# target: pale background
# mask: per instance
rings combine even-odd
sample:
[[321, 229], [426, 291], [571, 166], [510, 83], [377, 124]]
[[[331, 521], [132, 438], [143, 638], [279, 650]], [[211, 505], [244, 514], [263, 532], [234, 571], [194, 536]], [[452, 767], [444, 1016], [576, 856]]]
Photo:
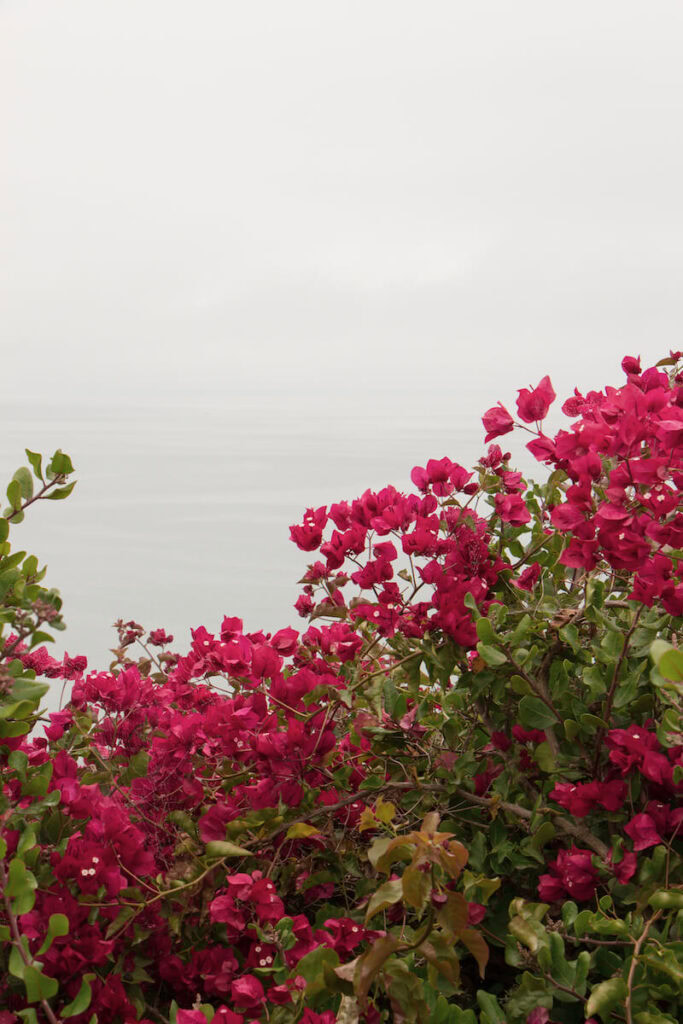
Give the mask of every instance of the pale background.
[[70, 500], [33, 509], [12, 537], [49, 564], [47, 582], [61, 588], [69, 627], [55, 649], [88, 654], [92, 668], [106, 665], [117, 616], [168, 628], [185, 650], [191, 626], [218, 627], [223, 614], [242, 615], [251, 630], [301, 624], [292, 607], [307, 557], [288, 542], [288, 528], [308, 505], [355, 497], [368, 486], [408, 486], [411, 466], [445, 454], [469, 465], [484, 451], [480, 414], [499, 399], [513, 407], [516, 391], [549, 373], [562, 399], [573, 389], [621, 383], [620, 357], [641, 354], [646, 364], [681, 346], [683, 256], [683, 6], [678, 2], [435, 2], [200, 0], [5, 0], [0, 3], [0, 297], [2, 324], [0, 468], [7, 479], [23, 459], [23, 447], [70, 452], [80, 480]]

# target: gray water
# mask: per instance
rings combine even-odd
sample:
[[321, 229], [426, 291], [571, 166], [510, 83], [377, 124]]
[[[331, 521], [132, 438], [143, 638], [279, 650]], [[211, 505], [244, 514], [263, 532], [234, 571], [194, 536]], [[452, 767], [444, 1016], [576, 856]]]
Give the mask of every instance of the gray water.
[[49, 568], [45, 583], [60, 588], [68, 630], [58, 635], [54, 650], [87, 655], [90, 667], [106, 667], [115, 638], [113, 621], [133, 618], [149, 629], [161, 626], [176, 636], [175, 649], [186, 650], [192, 629], [200, 625], [216, 631], [224, 614], [241, 616], [249, 630], [303, 625], [292, 606], [299, 592], [296, 583], [312, 558], [289, 542], [289, 524], [300, 521], [304, 508], [356, 497], [364, 490], [392, 483], [404, 490], [410, 488], [410, 468], [447, 453], [468, 465], [484, 450], [480, 430], [451, 409], [434, 410], [423, 420], [406, 401], [402, 422], [387, 403], [373, 412], [339, 415], [318, 408], [297, 414], [273, 402], [193, 408], [179, 406], [84, 409], [80, 415], [47, 406], [28, 426], [16, 412], [2, 438], [2, 465], [7, 479], [20, 463], [24, 446], [47, 453], [59, 446], [73, 457], [78, 485], [65, 502], [40, 502], [28, 510], [25, 521], [11, 531], [13, 544], [37, 554]]

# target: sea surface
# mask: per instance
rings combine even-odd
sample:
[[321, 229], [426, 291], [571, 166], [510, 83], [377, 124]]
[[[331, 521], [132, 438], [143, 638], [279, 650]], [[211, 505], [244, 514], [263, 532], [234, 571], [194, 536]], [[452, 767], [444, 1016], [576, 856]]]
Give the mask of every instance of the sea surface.
[[[300, 521], [305, 508], [357, 497], [367, 488], [379, 489], [389, 483], [407, 491], [411, 467], [445, 455], [470, 467], [484, 451], [483, 434], [471, 408], [453, 408], [447, 397], [378, 392], [360, 408], [351, 395], [295, 401], [276, 395], [253, 395], [200, 405], [159, 399], [135, 404], [85, 404], [78, 409], [42, 404], [38, 414], [18, 402], [6, 404], [6, 426], [0, 442], [0, 462], [6, 481], [24, 460], [24, 447], [50, 455], [58, 446], [71, 455], [78, 484], [67, 501], [36, 503], [10, 535], [14, 550], [25, 549], [49, 567], [44, 584], [60, 589], [68, 630], [57, 634], [51, 653], [86, 654], [90, 670], [107, 668], [116, 639], [113, 621], [135, 619], [147, 629], [162, 627], [175, 636], [174, 649], [185, 653], [197, 625], [217, 632], [224, 614], [241, 616], [247, 630], [305, 627], [292, 606], [299, 592], [297, 584], [311, 558], [289, 541], [289, 525]], [[57, 707], [60, 694], [50, 693], [49, 705]]]

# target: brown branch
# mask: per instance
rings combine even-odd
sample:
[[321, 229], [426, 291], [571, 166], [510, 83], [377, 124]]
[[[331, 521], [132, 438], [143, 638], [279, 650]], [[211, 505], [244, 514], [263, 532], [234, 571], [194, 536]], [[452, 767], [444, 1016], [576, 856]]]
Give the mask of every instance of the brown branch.
[[[34, 959], [28, 955], [23, 944], [16, 917], [12, 910], [10, 900], [6, 893], [7, 881], [7, 876], [4, 863], [0, 858], [0, 882], [3, 892], [3, 899], [12, 937], [11, 943], [18, 951], [26, 967], [34, 967]], [[60, 1024], [60, 1021], [45, 998], [41, 998], [40, 1003], [50, 1024]]]
[[630, 640], [638, 624], [641, 615], [645, 606], [641, 604], [635, 613], [634, 620], [625, 637], [623, 647], [615, 666], [611, 683], [606, 699], [602, 716], [603, 720], [607, 724], [599, 729], [595, 742], [596, 746], [592, 769], [592, 776], [596, 777], [601, 751], [602, 744], [608, 727], [614, 699], [619, 680], [619, 674], [623, 663], [627, 655]]
[[24, 512], [30, 505], [44, 497], [45, 493], [50, 489], [58, 484], [62, 484], [67, 480], [67, 475], [63, 474], [59, 474], [52, 480], [44, 484], [41, 490], [23, 503], [20, 507], [13, 510], [10, 515], [4, 517], [9, 523], [18, 514]]
[[609, 848], [589, 830], [585, 827], [569, 820], [559, 813], [547, 808], [540, 807], [534, 812], [518, 804], [501, 801], [495, 798], [481, 797], [459, 787], [455, 790], [458, 795], [472, 803], [484, 807], [495, 807], [513, 814], [518, 817], [527, 821], [531, 819], [535, 813], [544, 813], [549, 815], [553, 821], [564, 833], [582, 841], [592, 849], [605, 861], [609, 855]]
[[624, 1006], [626, 1013], [626, 1020], [627, 1024], [633, 1024], [632, 1009], [631, 1003], [634, 977], [641, 949], [647, 938], [650, 928], [655, 921], [662, 915], [662, 911], [658, 909], [647, 922], [639, 939], [635, 941], [632, 957], [626, 984], [627, 988], [627, 993]]

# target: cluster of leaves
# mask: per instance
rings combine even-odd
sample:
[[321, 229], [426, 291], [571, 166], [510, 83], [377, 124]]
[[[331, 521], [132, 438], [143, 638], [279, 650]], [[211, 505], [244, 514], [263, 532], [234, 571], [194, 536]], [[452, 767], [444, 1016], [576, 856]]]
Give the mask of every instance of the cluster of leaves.
[[[10, 627], [0, 664], [11, 682], [0, 694], [0, 1024], [133, 1024], [346, 1024], [419, 1021], [440, 1024], [677, 1024], [683, 1009], [683, 652], [677, 648], [682, 609], [683, 375], [678, 352], [648, 370], [627, 356], [623, 385], [570, 398], [562, 408], [575, 423], [549, 439], [541, 426], [555, 395], [549, 379], [518, 393], [518, 423], [501, 404], [484, 415], [487, 443], [518, 426], [534, 434], [528, 448], [552, 469], [545, 484], [527, 483], [493, 443], [471, 474], [445, 457], [413, 470], [414, 494], [390, 488], [307, 512], [290, 533], [297, 546], [321, 557], [307, 567], [296, 608], [309, 622], [304, 630], [245, 633], [241, 619], [226, 616], [215, 633], [195, 628], [189, 652], [176, 654], [165, 631], [121, 621], [110, 668], [86, 673], [85, 658], [50, 658], [36, 610], [35, 566], [23, 556], [6, 569], [19, 572], [4, 592], [2, 614]], [[65, 710], [42, 716], [40, 676], [73, 683]], [[34, 498], [23, 474], [9, 496], [8, 526]], [[57, 452], [46, 476], [61, 491], [72, 464]], [[38, 456], [28, 456], [41, 481]]]

